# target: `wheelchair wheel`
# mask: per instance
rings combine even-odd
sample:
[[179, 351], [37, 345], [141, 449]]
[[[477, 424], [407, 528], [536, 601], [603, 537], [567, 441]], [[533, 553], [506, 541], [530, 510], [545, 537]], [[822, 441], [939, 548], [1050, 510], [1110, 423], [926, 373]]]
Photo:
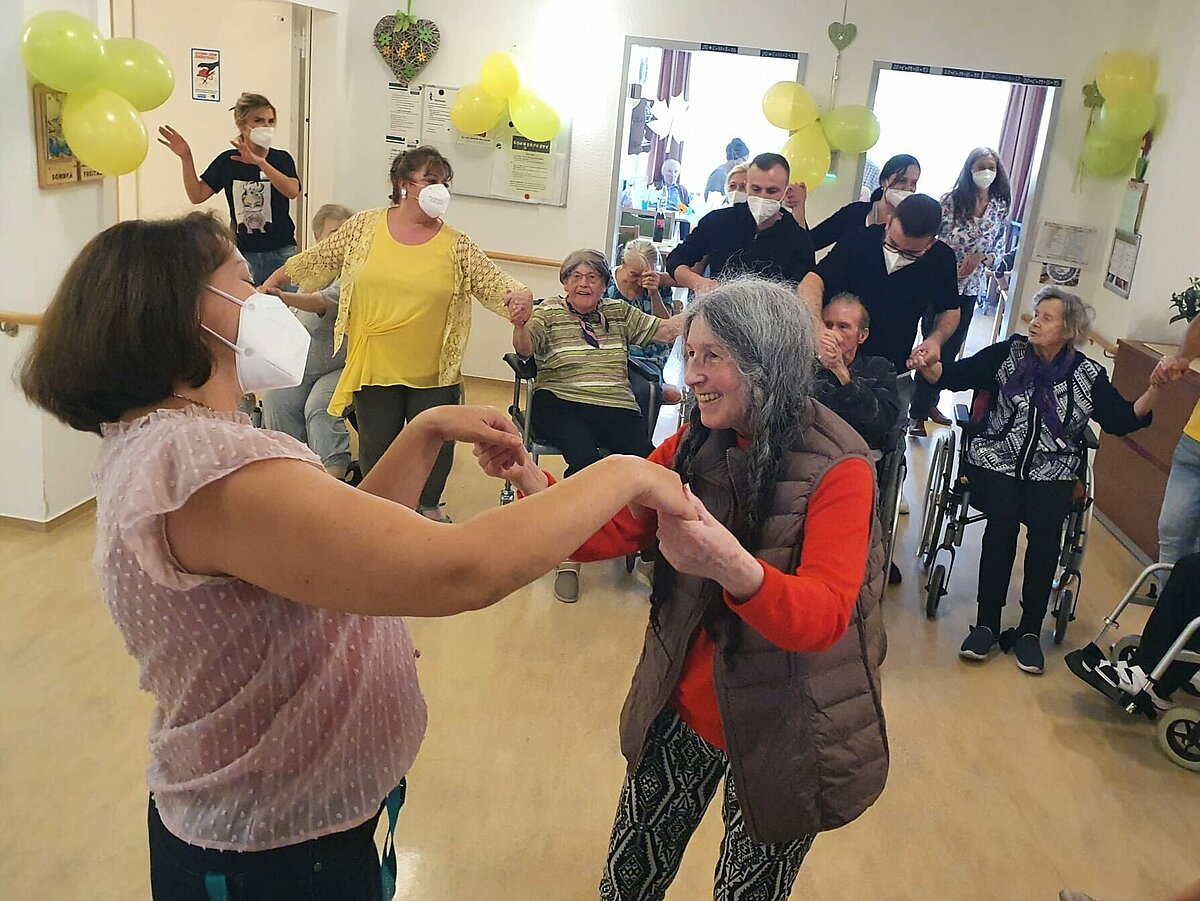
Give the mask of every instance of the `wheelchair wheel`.
[[1160, 746], [1168, 758], [1177, 765], [1194, 772], [1200, 772], [1200, 711], [1187, 707], [1174, 707], [1161, 716], [1157, 731]]
[[625, 566], [627, 573], [633, 573], [635, 569], [638, 558], [638, 554], [630, 554], [625, 556]]
[[923, 558], [922, 569], [928, 570], [940, 539], [952, 475], [954, 453], [956, 440], [954, 432], [941, 432], [936, 438], [928, 472], [921, 531], [921, 541], [917, 554]]
[[1058, 591], [1057, 604], [1055, 615], [1055, 624], [1053, 632], [1053, 641], [1055, 645], [1061, 644], [1065, 637], [1069, 623], [1073, 617], [1073, 606], [1075, 601], [1073, 589], [1065, 588]]
[[889, 526], [890, 528], [886, 542], [884, 571], [886, 579], [890, 573], [894, 557], [895, 545], [900, 515], [900, 506], [899, 502], [907, 470], [902, 457], [897, 473], [899, 486], [896, 496], [893, 500]]
[[1112, 645], [1108, 655], [1109, 661], [1114, 664], [1122, 661], [1129, 662], [1140, 645], [1140, 635], [1129, 635], [1120, 639]]
[[945, 567], [940, 564], [934, 568], [927, 585], [926, 604], [926, 615], [928, 619], [935, 619], [941, 596], [945, 593], [946, 571]]

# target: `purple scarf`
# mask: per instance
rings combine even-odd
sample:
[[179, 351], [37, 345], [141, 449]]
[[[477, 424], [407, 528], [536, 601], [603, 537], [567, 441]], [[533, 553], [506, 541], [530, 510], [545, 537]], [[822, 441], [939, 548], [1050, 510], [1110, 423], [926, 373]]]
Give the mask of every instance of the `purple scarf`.
[[1044, 362], [1031, 346], [1026, 345], [1025, 354], [1017, 363], [1013, 374], [1001, 388], [1001, 395], [1010, 400], [1017, 394], [1031, 391], [1031, 403], [1041, 414], [1048, 430], [1055, 439], [1062, 441], [1067, 437], [1067, 430], [1059, 415], [1054, 389], [1054, 385], [1065, 380], [1074, 365], [1076, 351], [1068, 345], [1050, 362]]
[[570, 302], [563, 299], [567, 310], [577, 318], [582, 327], [584, 340], [593, 348], [599, 348], [599, 341], [592, 320], [596, 319], [606, 333], [609, 331], [608, 320], [597, 305], [597, 309], [587, 314], [580, 313]]

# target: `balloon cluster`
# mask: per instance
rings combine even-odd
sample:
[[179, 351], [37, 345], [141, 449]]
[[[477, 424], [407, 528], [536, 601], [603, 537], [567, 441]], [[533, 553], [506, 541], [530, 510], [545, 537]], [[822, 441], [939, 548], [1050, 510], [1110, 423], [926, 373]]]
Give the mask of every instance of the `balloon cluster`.
[[450, 116], [453, 125], [464, 134], [484, 134], [500, 121], [507, 103], [510, 121], [517, 132], [532, 141], [543, 142], [554, 140], [561, 128], [560, 118], [552, 107], [523, 85], [520, 64], [510, 52], [495, 52], [485, 58], [481, 66], [479, 82], [468, 85], [459, 90], [451, 107]]
[[829, 169], [832, 149], [858, 154], [869, 149], [879, 140], [880, 128], [879, 121], [868, 107], [860, 105], [843, 105], [820, 117], [812, 96], [803, 85], [794, 82], [782, 81], [768, 89], [762, 100], [763, 112], [772, 125], [790, 131], [790, 136], [780, 152], [789, 161], [792, 182], [802, 182], [811, 189], [822, 183]]
[[46, 11], [28, 20], [22, 37], [21, 54], [25, 68], [38, 81], [66, 95], [62, 108], [63, 134], [75, 157], [86, 165], [110, 177], [134, 171], [146, 157], [149, 136], [139, 113], [164, 104], [174, 89], [174, 74], [164, 56], [148, 42], [130, 38], [104, 39], [90, 20], [66, 11]]
[[1126, 175], [1139, 154], [1144, 136], [1153, 128], [1157, 115], [1157, 107], [1154, 96], [1155, 74], [1152, 61], [1141, 55], [1126, 51], [1105, 53], [1093, 96], [1099, 111], [1092, 129], [1090, 120], [1081, 157], [1081, 165], [1090, 173], [1105, 178]]

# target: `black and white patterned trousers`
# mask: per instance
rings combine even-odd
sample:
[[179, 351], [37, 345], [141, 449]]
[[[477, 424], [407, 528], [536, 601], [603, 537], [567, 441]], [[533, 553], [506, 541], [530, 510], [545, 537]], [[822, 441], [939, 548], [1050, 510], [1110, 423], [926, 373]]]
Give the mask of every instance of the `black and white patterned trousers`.
[[622, 788], [600, 891], [601, 901], [660, 901], [676, 875], [687, 844], [724, 777], [725, 787], [722, 815], [726, 828], [715, 873], [714, 901], [782, 901], [787, 898], [815, 835], [787, 843], [765, 845], [754, 841], [747, 835], [726, 754], [704, 741], [669, 708], [658, 716], [651, 728], [641, 762], [632, 776], [627, 777]]

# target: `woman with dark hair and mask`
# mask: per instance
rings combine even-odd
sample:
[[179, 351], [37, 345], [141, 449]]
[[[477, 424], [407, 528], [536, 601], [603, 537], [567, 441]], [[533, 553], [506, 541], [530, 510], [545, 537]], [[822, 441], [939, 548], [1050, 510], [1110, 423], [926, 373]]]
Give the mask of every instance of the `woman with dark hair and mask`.
[[917, 158], [907, 154], [900, 154], [889, 158], [880, 171], [879, 186], [872, 194], [868, 201], [858, 201], [847, 204], [811, 230], [814, 250], [818, 251], [834, 244], [847, 234], [861, 227], [889, 223], [896, 208], [902, 201], [915, 192], [922, 171]]
[[[812, 318], [785, 286], [744, 277], [719, 285], [685, 312], [686, 381], [696, 400], [687, 425], [648, 458], [676, 471], [688, 486], [697, 519], [690, 523], [673, 516], [618, 514], [572, 556], [591, 561], [630, 554], [658, 544], [649, 627], [621, 720], [621, 745], [628, 764], [600, 890], [600, 898], [661, 898], [674, 877], [690, 837], [724, 779], [724, 832], [714, 896], [726, 898], [732, 889], [760, 899], [785, 899], [816, 833], [836, 828], [858, 817], [883, 791], [889, 758], [877, 672], [883, 637], [879, 610], [883, 557], [873, 510], [874, 475], [862, 437], [811, 397], [815, 368]], [[518, 464], [482, 448], [477, 455], [488, 474], [510, 478], [525, 495], [536, 495], [553, 481], [529, 461]]]
[[[264, 290], [276, 292], [292, 281], [304, 292], [315, 292], [340, 276], [341, 291], [334, 329], [334, 352], [347, 342], [347, 359], [327, 412], [338, 417], [353, 402], [358, 425], [361, 469], [366, 476], [408, 422], [429, 407], [462, 402], [461, 363], [470, 332], [473, 296], [489, 311], [506, 318], [532, 307], [532, 292], [498, 268], [472, 240], [442, 220], [449, 205], [453, 170], [448, 159], [432, 146], [420, 146], [395, 156], [390, 172], [393, 206], [357, 213], [326, 240], [291, 258], [268, 279]], [[440, 499], [453, 464], [453, 443], [447, 443], [422, 493], [418, 511], [435, 521], [448, 522]]]
[[[957, 264], [960, 318], [957, 327], [942, 347], [942, 359], [947, 362], [955, 360], [964, 343], [978, 299], [986, 290], [986, 274], [1003, 254], [1011, 201], [1011, 191], [1007, 173], [997, 151], [980, 146], [970, 152], [953, 189], [941, 198], [942, 222], [939, 238], [954, 250]], [[950, 426], [952, 421], [937, 409], [938, 392], [926, 382], [918, 380], [912, 400], [910, 435], [926, 436], [925, 418], [931, 419], [939, 425]], [[922, 319], [923, 334], [929, 334], [933, 327], [933, 313], [928, 311]]]

